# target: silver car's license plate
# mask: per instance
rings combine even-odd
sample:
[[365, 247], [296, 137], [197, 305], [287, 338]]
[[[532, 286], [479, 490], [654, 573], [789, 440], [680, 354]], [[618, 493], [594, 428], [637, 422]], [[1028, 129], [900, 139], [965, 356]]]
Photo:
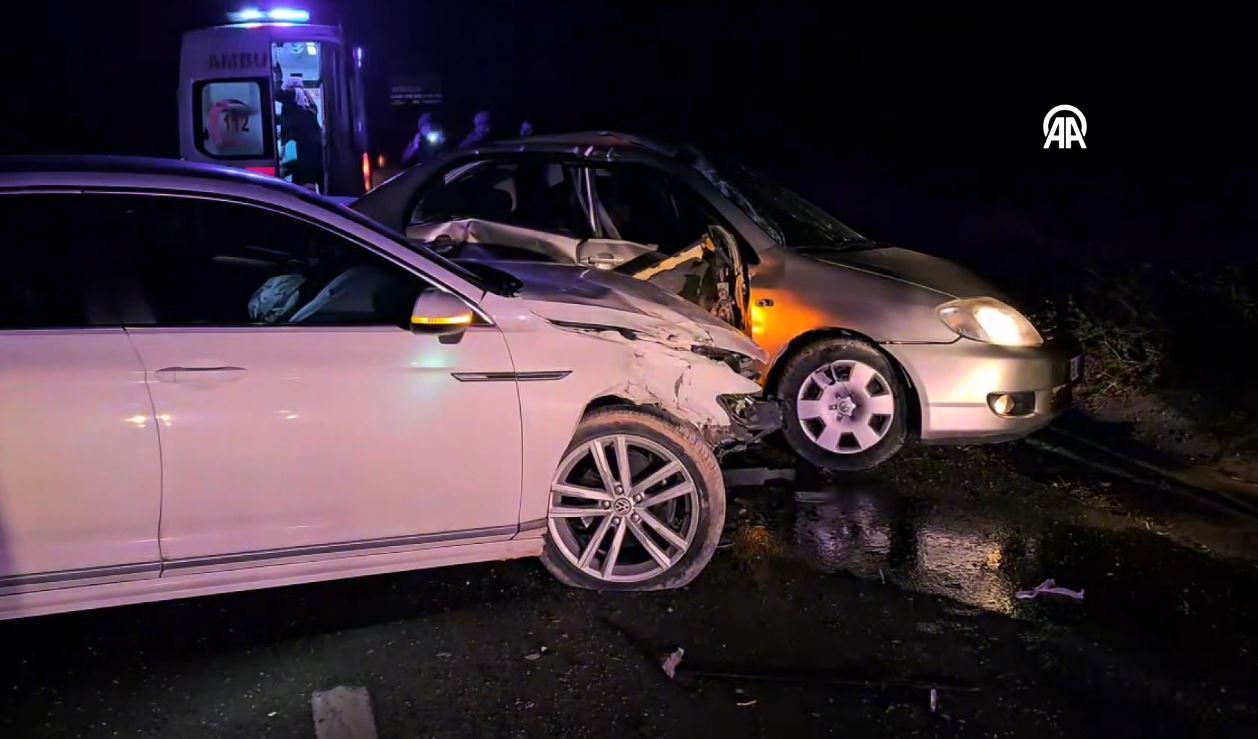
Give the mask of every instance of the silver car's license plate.
[[1084, 357], [1080, 354], [1072, 358], [1069, 363], [1069, 379], [1071, 383], [1077, 382], [1082, 378]]

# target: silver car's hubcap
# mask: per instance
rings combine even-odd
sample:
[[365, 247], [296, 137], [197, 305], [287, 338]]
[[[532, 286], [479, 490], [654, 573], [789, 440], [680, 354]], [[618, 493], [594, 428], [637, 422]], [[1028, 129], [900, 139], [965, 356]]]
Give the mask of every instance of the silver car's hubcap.
[[856, 360], [838, 360], [817, 368], [801, 385], [796, 402], [796, 409], [802, 430], [811, 441], [827, 451], [840, 454], [853, 454], [867, 450], [883, 439], [889, 430], [895, 415], [895, 400], [890, 385], [876, 369]]
[[652, 578], [680, 560], [692, 544], [699, 524], [699, 493], [690, 473], [675, 453], [648, 439], [636, 435], [618, 434], [596, 438], [571, 451], [560, 464], [551, 487], [549, 530], [553, 543], [569, 563], [588, 575], [607, 582], [636, 582]]

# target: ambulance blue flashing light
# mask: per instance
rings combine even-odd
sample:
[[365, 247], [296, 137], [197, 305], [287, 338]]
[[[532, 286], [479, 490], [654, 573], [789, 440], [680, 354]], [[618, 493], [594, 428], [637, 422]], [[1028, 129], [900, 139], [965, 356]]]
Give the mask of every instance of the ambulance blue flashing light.
[[254, 7], [246, 7], [228, 14], [228, 19], [234, 23], [256, 24], [264, 22], [287, 23], [307, 23], [311, 19], [308, 10], [281, 7], [264, 10]]

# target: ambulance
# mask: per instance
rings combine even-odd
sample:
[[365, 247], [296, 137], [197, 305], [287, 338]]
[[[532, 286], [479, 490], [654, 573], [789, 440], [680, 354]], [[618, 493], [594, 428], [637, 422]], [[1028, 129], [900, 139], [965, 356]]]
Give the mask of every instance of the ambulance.
[[178, 95], [181, 156], [184, 160], [234, 166], [284, 179], [327, 195], [353, 198], [371, 188], [371, 159], [368, 151], [362, 76], [363, 54], [361, 47], [347, 47], [339, 27], [311, 24], [308, 11], [288, 8], [246, 8], [229, 15], [230, 24], [185, 32], [182, 41]]

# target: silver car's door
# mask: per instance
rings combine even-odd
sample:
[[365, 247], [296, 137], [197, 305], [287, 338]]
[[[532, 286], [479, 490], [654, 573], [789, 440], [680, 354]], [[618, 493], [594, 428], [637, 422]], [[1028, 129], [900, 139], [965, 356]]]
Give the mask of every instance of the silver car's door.
[[609, 237], [654, 245], [657, 249], [650, 255], [624, 265], [619, 271], [647, 280], [694, 303], [746, 333], [751, 334], [748, 269], [738, 237], [719, 213], [686, 183], [667, 173], [642, 163], [601, 163], [590, 168], [588, 173], [601, 232]]

